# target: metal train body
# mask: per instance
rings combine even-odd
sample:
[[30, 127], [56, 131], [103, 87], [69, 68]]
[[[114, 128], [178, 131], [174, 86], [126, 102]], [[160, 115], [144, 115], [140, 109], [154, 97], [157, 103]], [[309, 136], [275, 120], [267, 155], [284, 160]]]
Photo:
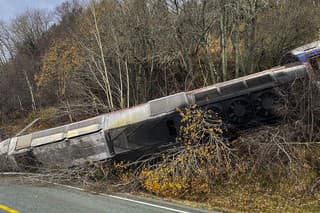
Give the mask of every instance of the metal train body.
[[144, 104], [98, 116], [90, 119], [62, 126], [8, 139], [0, 143], [0, 161], [16, 166], [29, 164], [33, 165], [67, 167], [83, 164], [88, 161], [101, 161], [130, 153], [134, 153], [152, 147], [165, 146], [174, 141], [179, 124], [179, 117], [175, 108], [182, 108], [192, 104], [196, 104], [201, 107], [212, 108], [224, 115], [226, 121], [236, 125], [267, 120], [270, 116], [269, 112], [273, 106], [273, 88], [292, 82], [296, 79], [307, 78], [313, 75], [317, 71], [316, 67], [310, 65], [309, 59], [319, 58], [320, 52], [320, 42], [316, 42], [289, 52], [282, 61], [295, 62], [289, 64], [239, 78], [192, 91], [179, 93], [150, 101]]

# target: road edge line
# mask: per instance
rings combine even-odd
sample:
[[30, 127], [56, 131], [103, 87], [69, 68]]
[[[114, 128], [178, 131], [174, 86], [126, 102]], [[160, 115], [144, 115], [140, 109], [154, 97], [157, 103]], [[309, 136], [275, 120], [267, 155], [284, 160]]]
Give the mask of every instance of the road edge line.
[[146, 202], [136, 200], [127, 198], [125, 197], [118, 196], [105, 194], [100, 194], [102, 195], [118, 199], [127, 201], [136, 203], [154, 207], [167, 210], [174, 212], [183, 213], [190, 213], [187, 211], [185, 211], [172, 208], [158, 205]]
[[159, 205], [141, 201], [127, 198], [125, 197], [113, 195], [101, 193], [98, 193], [88, 190], [78, 187], [71, 186], [57, 183], [49, 181], [43, 180], [37, 178], [29, 177], [24, 177], [26, 178], [33, 179], [38, 181], [43, 182], [70, 189], [77, 190], [77, 191], [86, 192], [90, 193], [107, 197], [110, 197], [114, 199], [118, 199], [132, 202], [148, 206], [156, 207], [156, 208], [168, 210], [173, 212], [182, 213], [189, 213], [191, 212], [176, 209]]

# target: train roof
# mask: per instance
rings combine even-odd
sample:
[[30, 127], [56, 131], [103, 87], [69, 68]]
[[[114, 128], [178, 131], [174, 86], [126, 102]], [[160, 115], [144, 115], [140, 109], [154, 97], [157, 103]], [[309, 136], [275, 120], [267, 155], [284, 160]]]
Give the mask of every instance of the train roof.
[[295, 49], [290, 52], [295, 55], [296, 55], [300, 54], [305, 53], [316, 50], [316, 49], [320, 49], [320, 40], [318, 41], [316, 41], [302, 46]]
[[295, 49], [289, 52], [291, 53], [291, 54], [296, 56], [299, 60], [301, 62], [307, 62], [308, 58], [313, 56], [316, 55], [320, 54], [320, 40], [319, 40], [306, 45], [304, 45]]

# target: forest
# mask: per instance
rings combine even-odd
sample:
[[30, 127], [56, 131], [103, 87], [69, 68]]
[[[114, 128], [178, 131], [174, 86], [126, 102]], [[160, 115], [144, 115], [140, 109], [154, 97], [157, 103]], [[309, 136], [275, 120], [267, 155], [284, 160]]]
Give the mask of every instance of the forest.
[[75, 121], [95, 115], [136, 105], [152, 99], [213, 84], [270, 68], [277, 65], [283, 54], [295, 47], [319, 39], [320, 16], [319, 11], [320, 1], [316, 0], [153, 0], [97, 0], [85, 2], [70, 0], [60, 5], [52, 12], [30, 9], [15, 18], [9, 23], [0, 21], [0, 127], [31, 114], [45, 110], [58, 118], [53, 124]]

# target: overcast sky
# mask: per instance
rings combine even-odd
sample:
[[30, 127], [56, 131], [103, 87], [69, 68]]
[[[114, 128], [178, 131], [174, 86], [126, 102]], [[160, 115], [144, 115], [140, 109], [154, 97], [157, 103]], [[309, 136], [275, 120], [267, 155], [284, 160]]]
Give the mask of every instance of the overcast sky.
[[8, 22], [15, 17], [23, 12], [28, 9], [35, 9], [33, 8], [42, 9], [46, 9], [51, 10], [66, 0], [0, 0], [0, 20], [7, 22]]

